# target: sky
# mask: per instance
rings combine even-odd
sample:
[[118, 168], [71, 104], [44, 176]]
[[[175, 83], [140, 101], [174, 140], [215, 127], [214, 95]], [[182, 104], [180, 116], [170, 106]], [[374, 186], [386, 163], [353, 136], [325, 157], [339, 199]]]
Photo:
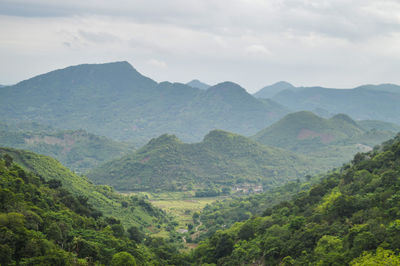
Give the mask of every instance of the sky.
[[13, 84], [36, 75], [72, 65], [87, 63], [102, 63], [116, 61], [128, 61], [141, 73], [157, 81], [187, 82], [195, 78], [212, 85], [224, 81], [234, 81], [252, 93], [267, 85], [283, 80], [298, 86], [321, 86], [339, 88], [350, 88], [363, 84], [395, 83], [400, 85], [400, 1], [396, 0], [170, 0], [62, 0], [0, 0], [0, 84]]

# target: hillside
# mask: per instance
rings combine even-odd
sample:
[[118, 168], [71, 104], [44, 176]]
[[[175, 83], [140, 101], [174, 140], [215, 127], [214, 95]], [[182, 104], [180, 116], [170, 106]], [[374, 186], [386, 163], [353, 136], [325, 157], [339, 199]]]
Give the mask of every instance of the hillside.
[[54, 179], [46, 181], [40, 176], [25, 170], [12, 161], [11, 156], [0, 156], [0, 265], [142, 265], [183, 265], [182, 256], [178, 254], [178, 249], [174, 244], [168, 243], [163, 239], [146, 236], [137, 226], [124, 227], [119, 220], [114, 217], [105, 216], [88, 202], [88, 197], [84, 195], [75, 195]]
[[31, 121], [61, 129], [83, 129], [95, 134], [119, 140], [143, 144], [152, 138], [167, 132], [178, 136], [186, 141], [198, 141], [211, 130], [216, 128], [235, 132], [246, 135], [251, 135], [285, 115], [287, 110], [276, 105], [266, 105], [247, 93], [244, 89], [237, 85], [229, 82], [218, 84], [205, 90], [194, 88], [184, 84], [165, 82], [158, 83], [142, 75], [127, 62], [116, 62], [104, 64], [79, 65], [53, 71], [0, 89], [0, 113], [4, 122], [12, 122]]
[[313, 157], [319, 163], [328, 167], [337, 167], [349, 160], [358, 152], [364, 152], [370, 150], [374, 146], [395, 136], [396, 131], [390, 131], [385, 129], [395, 129], [396, 125], [384, 122], [376, 121], [362, 121], [356, 122], [346, 115], [340, 114], [327, 119], [318, 116], [308, 111], [303, 111], [290, 114], [256, 134], [253, 139], [262, 144], [287, 149], [302, 154]]
[[295, 89], [289, 89], [282, 91], [273, 97], [272, 99], [294, 111], [308, 110], [313, 111], [322, 110], [326, 113], [336, 114], [340, 113], [344, 113], [357, 120], [378, 120], [400, 124], [400, 106], [397, 104], [400, 99], [400, 92], [397, 85], [382, 84], [380, 85], [368, 85], [362, 86], [352, 89], [334, 89], [319, 87], [298, 87]]
[[53, 158], [26, 151], [7, 148], [0, 148], [0, 156], [7, 154], [13, 158], [13, 160], [26, 170], [31, 171], [46, 181], [53, 180], [57, 180], [61, 181], [61, 185], [76, 196], [83, 196], [88, 198], [88, 203], [100, 211], [106, 216], [113, 216], [120, 220], [125, 227], [132, 226], [139, 226], [145, 228], [156, 223], [162, 223], [166, 219], [161, 211], [155, 208], [149, 203], [141, 199], [134, 197], [125, 197], [115, 193], [111, 187], [105, 186], [98, 186], [94, 185], [86, 178], [75, 174], [66, 168]]
[[28, 150], [37, 153], [53, 157], [72, 170], [81, 173], [85, 172], [92, 168], [112, 159], [117, 158], [133, 150], [133, 145], [114, 141], [109, 139], [91, 134], [83, 130], [74, 130], [56, 131], [53, 129], [44, 129], [39, 126], [33, 128], [29, 125], [25, 127], [5, 126], [0, 126], [0, 145], [2, 146]]
[[194, 189], [199, 190], [226, 187], [231, 188], [234, 184], [250, 183], [262, 185], [266, 188], [284, 183], [289, 180], [295, 180], [316, 171], [317, 167], [313, 163], [302, 157], [280, 149], [267, 147], [259, 144], [242, 136], [219, 130], [215, 130], [206, 135], [202, 142], [193, 144], [182, 143], [175, 135], [163, 135], [151, 141], [136, 152], [105, 164], [88, 173], [88, 177], [96, 183], [113, 185], [117, 190], [149, 190], [154, 191], [173, 190], [189, 190]]
[[339, 171], [329, 174], [317, 184], [312, 186], [309, 190], [300, 192], [290, 200], [281, 203], [265, 210], [261, 217], [254, 217], [244, 222], [236, 224], [227, 230], [219, 231], [207, 240], [201, 243], [193, 253], [192, 260], [193, 264], [244, 265], [253, 262], [270, 265], [400, 265], [400, 258], [398, 254], [400, 234], [399, 225], [399, 218], [400, 206], [399, 202], [400, 170], [400, 135], [394, 139], [370, 152], [356, 155], [351, 163], [345, 166]]

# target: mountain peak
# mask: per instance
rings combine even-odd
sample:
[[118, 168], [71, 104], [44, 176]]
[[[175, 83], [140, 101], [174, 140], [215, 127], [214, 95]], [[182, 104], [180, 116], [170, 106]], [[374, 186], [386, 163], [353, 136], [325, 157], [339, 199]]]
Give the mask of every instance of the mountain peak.
[[312, 112], [310, 111], [300, 111], [298, 112], [291, 113], [284, 117], [282, 120], [287, 119], [291, 119], [293, 118], [299, 120], [301, 120], [316, 119], [321, 118]]
[[267, 86], [266, 86], [254, 94], [255, 97], [260, 98], [270, 98], [274, 96], [282, 91], [295, 88], [293, 85], [285, 81], [280, 81], [271, 85]]
[[156, 145], [173, 144], [177, 144], [182, 143], [179, 138], [176, 135], [164, 134], [156, 138], [151, 139], [148, 143], [147, 145], [151, 145], [152, 146]]
[[290, 83], [285, 81], [281, 81], [277, 82], [269, 86], [273, 86], [277, 87], [278, 86], [287, 88], [291, 88], [295, 87]]
[[223, 130], [217, 129], [211, 131], [205, 136], [203, 141], [205, 142], [217, 139], [224, 138], [229, 138], [235, 136], [235, 134]]
[[345, 114], [337, 114], [332, 117], [331, 116], [331, 120], [344, 121], [353, 125], [358, 126], [356, 122], [349, 116]]
[[207, 84], [200, 81], [196, 79], [195, 79], [185, 84], [191, 87], [196, 88], [203, 90], [206, 90], [211, 86]]
[[227, 81], [220, 83], [211, 87], [206, 91], [210, 92], [229, 93], [239, 93], [237, 92], [243, 93], [243, 92], [247, 93], [246, 90], [239, 85], [233, 82]]

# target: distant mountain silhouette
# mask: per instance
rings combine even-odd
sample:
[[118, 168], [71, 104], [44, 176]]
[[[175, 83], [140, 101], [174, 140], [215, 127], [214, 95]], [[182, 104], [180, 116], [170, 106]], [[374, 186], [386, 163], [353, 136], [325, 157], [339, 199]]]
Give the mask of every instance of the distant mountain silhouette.
[[209, 88], [211, 86], [207, 84], [200, 81], [196, 79], [194, 80], [193, 80], [185, 84], [191, 87], [200, 89], [205, 90]]
[[258, 98], [271, 98], [280, 92], [284, 90], [291, 89], [295, 89], [295, 87], [291, 84], [287, 82], [283, 81], [281, 81], [276, 83], [265, 87], [261, 89], [255, 93], [253, 95]]

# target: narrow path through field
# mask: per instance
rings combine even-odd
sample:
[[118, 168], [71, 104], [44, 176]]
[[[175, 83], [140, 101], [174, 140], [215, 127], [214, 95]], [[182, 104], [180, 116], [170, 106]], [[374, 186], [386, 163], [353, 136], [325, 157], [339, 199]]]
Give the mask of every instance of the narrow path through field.
[[[198, 237], [199, 233], [200, 234], [198, 230], [200, 226], [202, 226], [203, 223], [202, 222], [200, 218], [199, 216], [199, 224], [196, 226], [194, 231], [196, 232], [191, 236], [192, 240], [193, 240]], [[187, 245], [187, 241], [185, 236], [183, 236], [182, 239], [185, 245]]]

